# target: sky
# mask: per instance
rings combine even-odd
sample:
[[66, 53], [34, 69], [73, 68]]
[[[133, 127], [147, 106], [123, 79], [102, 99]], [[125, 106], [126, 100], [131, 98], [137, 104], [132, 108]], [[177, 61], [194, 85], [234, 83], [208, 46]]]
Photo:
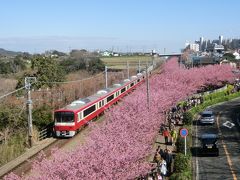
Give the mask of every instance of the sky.
[[240, 0], [129, 0], [41, 0], [37, 1], [29, 0], [1, 0], [0, 5], [0, 16], [1, 20], [0, 27], [0, 48], [17, 51], [24, 51], [32, 53], [37, 53], [55, 49], [61, 51], [68, 52], [73, 49], [86, 49], [90, 51], [97, 50], [111, 50], [125, 52], [148, 52], [154, 48], [159, 54], [165, 52], [169, 53], [178, 52], [183, 48], [186, 41], [193, 42], [202, 36], [206, 39], [218, 39], [219, 34], [226, 38], [239, 38], [240, 27], [239, 18], [239, 14]]

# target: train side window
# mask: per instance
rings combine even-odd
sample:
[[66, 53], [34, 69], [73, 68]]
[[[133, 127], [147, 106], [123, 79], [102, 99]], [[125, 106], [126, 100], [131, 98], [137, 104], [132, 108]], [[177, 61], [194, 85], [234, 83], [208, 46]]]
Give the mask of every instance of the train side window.
[[102, 101], [100, 101], [99, 104], [99, 109], [102, 105]]
[[104, 105], [104, 100], [102, 100], [102, 105]]
[[137, 82], [140, 82], [140, 79], [138, 79]]
[[125, 87], [121, 89], [121, 93], [122, 93], [126, 91], [126, 88]]
[[107, 102], [112, 101], [110, 100], [114, 99], [114, 94], [108, 97], [107, 98]]
[[94, 105], [90, 107], [83, 111], [84, 118], [85, 117], [87, 116], [96, 110], [96, 106], [94, 103]]
[[79, 122], [82, 118], [82, 111], [78, 113], [78, 120]]
[[130, 86], [132, 87], [134, 85], [134, 81], [133, 84], [132, 82]]

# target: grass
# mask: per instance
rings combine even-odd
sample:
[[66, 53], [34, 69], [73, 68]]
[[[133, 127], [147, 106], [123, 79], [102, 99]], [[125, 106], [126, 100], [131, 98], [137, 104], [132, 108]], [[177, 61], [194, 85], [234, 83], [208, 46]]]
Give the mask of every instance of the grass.
[[20, 134], [20, 133], [16, 135], [11, 137], [8, 141], [1, 144], [0, 145], [0, 155], [1, 153], [0, 160], [0, 166], [1, 166], [14, 159], [20, 155], [24, 152], [25, 152], [26, 144], [26, 134]]

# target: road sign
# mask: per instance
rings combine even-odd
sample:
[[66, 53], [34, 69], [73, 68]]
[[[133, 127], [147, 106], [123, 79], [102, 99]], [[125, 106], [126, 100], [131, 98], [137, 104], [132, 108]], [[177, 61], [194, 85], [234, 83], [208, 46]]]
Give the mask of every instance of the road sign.
[[235, 126], [235, 124], [230, 122], [231, 121], [225, 121], [227, 122], [223, 123], [223, 127], [224, 126], [230, 129]]
[[182, 137], [186, 137], [188, 134], [188, 130], [186, 128], [182, 128], [180, 131], [181, 138]]

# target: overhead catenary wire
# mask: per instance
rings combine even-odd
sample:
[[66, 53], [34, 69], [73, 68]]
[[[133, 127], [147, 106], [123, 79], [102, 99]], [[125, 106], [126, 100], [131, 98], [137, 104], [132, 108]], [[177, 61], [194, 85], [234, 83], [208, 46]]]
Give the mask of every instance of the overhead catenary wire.
[[17, 92], [25, 88], [25, 87], [26, 86], [22, 87], [13, 91], [1, 96], [0, 95], [0, 99], [5, 98], [5, 97]]
[[[71, 81], [68, 81], [58, 82], [38, 81], [31, 83], [31, 85], [40, 82], [38, 83], [42, 83], [57, 84], [66, 84], [70, 83], [79, 82], [85, 81], [90, 79], [95, 78], [105, 73], [105, 71], [102, 71], [102, 72], [94, 76], [88, 78]], [[17, 92], [26, 88], [25, 86], [24, 86], [20, 88], [8, 93], [1, 96], [0, 95], [0, 99], [2, 99], [8, 96]]]
[[60, 82], [48, 81], [50, 82], [46, 81], [36, 81], [42, 83], [57, 84], [66, 84], [71, 83], [84, 81], [90, 79], [95, 78], [105, 73], [106, 72], [102, 72], [100, 73], [95, 76], [90, 77], [88, 78], [76, 80], [70, 81], [64, 81]]

